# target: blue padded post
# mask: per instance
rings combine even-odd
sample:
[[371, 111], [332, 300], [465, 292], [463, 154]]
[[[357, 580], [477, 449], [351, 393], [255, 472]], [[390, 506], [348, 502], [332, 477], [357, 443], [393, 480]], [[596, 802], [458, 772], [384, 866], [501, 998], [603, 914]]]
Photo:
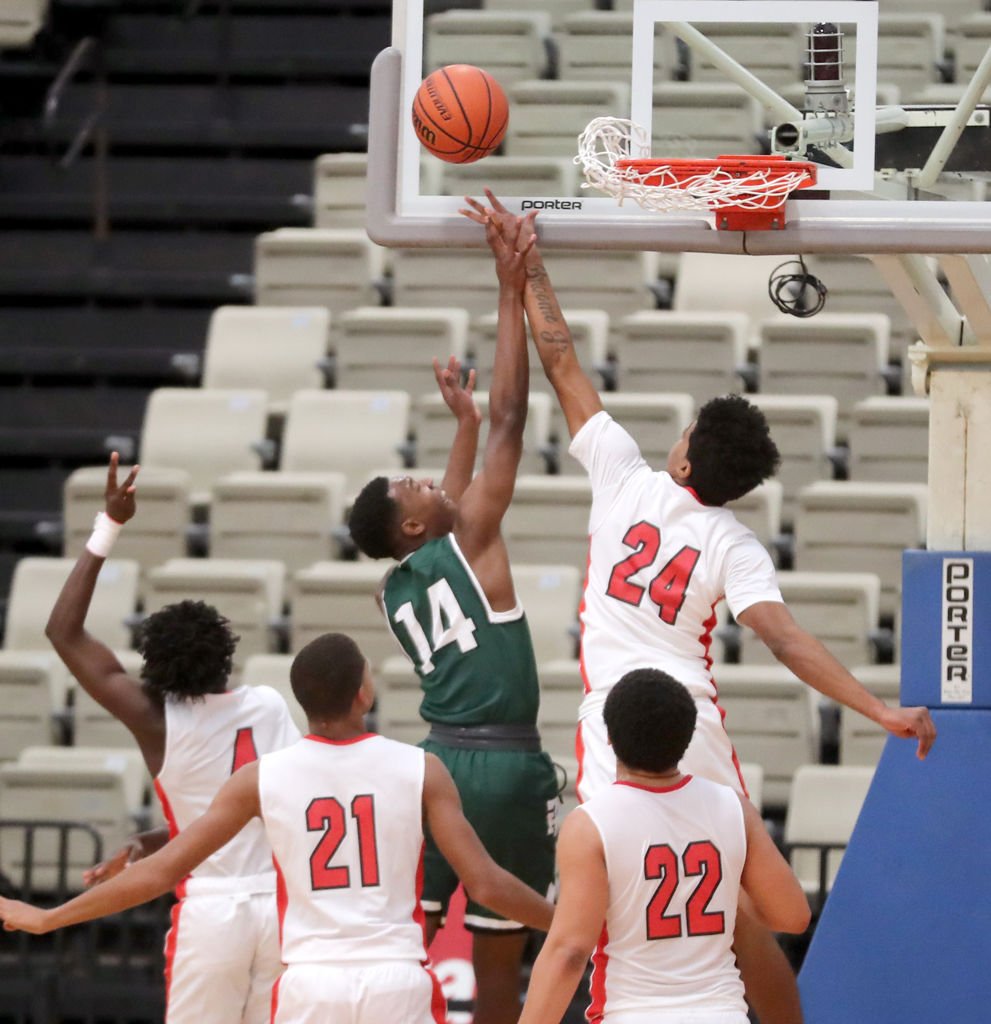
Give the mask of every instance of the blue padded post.
[[[976, 553], [906, 552], [903, 601], [902, 703], [930, 705], [939, 736], [926, 762], [917, 761], [913, 742], [889, 739], [798, 980], [808, 1024], [984, 1024], [991, 1019], [991, 608], [991, 553]], [[966, 604], [963, 592], [948, 593], [947, 568], [960, 559], [972, 559], [969, 631], [945, 632], [944, 621], [962, 622], [961, 612], [947, 610]], [[971, 666], [972, 703], [946, 699], [945, 675], [959, 676], [958, 665]], [[962, 640], [971, 649], [948, 651]]]

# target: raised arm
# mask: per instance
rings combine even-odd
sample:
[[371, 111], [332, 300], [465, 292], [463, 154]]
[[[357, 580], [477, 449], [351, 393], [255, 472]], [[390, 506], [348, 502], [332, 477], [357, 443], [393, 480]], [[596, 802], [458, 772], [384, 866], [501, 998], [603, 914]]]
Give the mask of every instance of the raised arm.
[[557, 847], [560, 894], [551, 929], [533, 968], [524, 1007], [519, 1024], [558, 1024], [569, 1005], [602, 930], [608, 903], [608, 880], [601, 840], [594, 825], [585, 813], [575, 811], [564, 821]]
[[423, 800], [425, 822], [441, 853], [461, 880], [473, 900], [493, 910], [507, 918], [544, 931], [548, 930], [554, 910], [550, 903], [493, 861], [464, 815], [459, 794], [446, 768], [433, 754], [426, 754]]
[[151, 900], [171, 890], [199, 864], [236, 835], [252, 817], [259, 815], [258, 780], [258, 762], [252, 762], [237, 771], [222, 787], [205, 813], [156, 853], [135, 863], [112, 879], [89, 890], [56, 908], [43, 910], [18, 901], [0, 899], [0, 917], [7, 931], [22, 930], [40, 934], [118, 912]]
[[[584, 423], [602, 408], [601, 398], [593, 382], [582, 369], [574, 348], [573, 339], [537, 246], [533, 245], [526, 256], [526, 284], [524, 292], [525, 309], [535, 347], [546, 375], [556, 393], [567, 423], [570, 435], [574, 436]], [[490, 190], [486, 189], [485, 194], [492, 207], [488, 210], [477, 202], [472, 202], [472, 211], [477, 215], [488, 215], [506, 232], [512, 216]]]
[[476, 456], [481, 415], [473, 397], [476, 375], [474, 369], [470, 370], [465, 385], [461, 384], [461, 363], [452, 355], [446, 367], [442, 367], [435, 357], [433, 364], [434, 372], [441, 395], [457, 421], [457, 429], [450, 451], [442, 484], [443, 489], [451, 499], [459, 502], [473, 477]]
[[101, 513], [93, 534], [66, 581], [50, 614], [45, 631], [56, 652], [86, 692], [127, 727], [135, 737], [150, 771], [154, 775], [159, 771], [164, 753], [164, 715], [162, 709], [125, 670], [110, 648], [87, 632], [84, 625], [99, 573], [121, 527], [135, 513], [135, 482], [139, 467], [134, 466], [121, 486], [117, 483], [118, 457], [116, 452], [111, 456], [107, 479], [105, 512]]
[[862, 714], [897, 737], [918, 739], [917, 757], [922, 760], [926, 757], [936, 737], [936, 728], [926, 707], [890, 708], [867, 690], [825, 647], [819, 640], [798, 625], [785, 605], [775, 601], [760, 601], [745, 609], [737, 618], [741, 624], [753, 630], [777, 659], [807, 684], [828, 697]]

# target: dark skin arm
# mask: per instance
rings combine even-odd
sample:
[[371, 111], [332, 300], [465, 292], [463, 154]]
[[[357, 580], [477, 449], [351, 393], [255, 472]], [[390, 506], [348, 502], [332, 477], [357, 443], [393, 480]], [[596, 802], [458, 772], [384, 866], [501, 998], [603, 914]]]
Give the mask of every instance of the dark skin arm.
[[50, 910], [44, 910], [22, 902], [0, 898], [0, 917], [7, 931], [19, 930], [40, 934], [125, 910], [153, 899], [171, 890], [197, 866], [236, 835], [252, 818], [260, 814], [258, 791], [258, 762], [252, 762], [237, 771], [222, 787], [205, 813], [159, 851], [133, 865], [113, 878]]
[[[525, 309], [535, 347], [545, 373], [557, 396], [566, 420], [570, 435], [574, 436], [585, 422], [603, 408], [601, 399], [593, 381], [583, 370], [578, 359], [571, 334], [537, 246], [533, 245], [526, 255], [526, 283], [524, 293]], [[470, 208], [461, 212], [481, 224], [487, 220], [495, 222], [503, 236], [512, 232], [515, 219], [489, 189], [484, 191], [490, 207], [469, 199]]]
[[[127, 727], [135, 738], [147, 766], [153, 776], [158, 774], [164, 757], [165, 731], [164, 711], [160, 704], [147, 694], [139, 682], [127, 674], [110, 648], [87, 632], [84, 625], [98, 576], [105, 560], [84, 549], [65, 583], [50, 614], [45, 633], [59, 656], [86, 692]], [[114, 452], [109, 464], [106, 493], [106, 514], [119, 523], [126, 523], [135, 513], [135, 481], [139, 468], [135, 466], [121, 485], [117, 479], [119, 456]]]
[[755, 632], [779, 661], [806, 683], [826, 696], [862, 714], [897, 737], [918, 739], [917, 755], [921, 760], [926, 757], [936, 737], [936, 730], [928, 710], [923, 707], [890, 708], [866, 689], [824, 646], [821, 642], [798, 625], [785, 605], [778, 602], [764, 601], [750, 606], [738, 616], [738, 621]]
[[544, 931], [549, 928], [554, 909], [550, 903], [495, 863], [489, 855], [463, 813], [459, 794], [448, 771], [435, 755], [427, 753], [426, 758], [423, 797], [424, 822], [441, 852], [463, 883], [473, 900], [486, 906], [507, 918]]
[[466, 488], [459, 504], [454, 534], [494, 610], [508, 610], [516, 604], [507, 551], [501, 533], [501, 524], [512, 497], [522, 451], [528, 401], [529, 373], [523, 312], [524, 265], [526, 254], [536, 237], [532, 234], [533, 214], [516, 222], [516, 234], [507, 240], [492, 221], [486, 225], [486, 237], [495, 258], [499, 287], [497, 344], [489, 398], [489, 429], [482, 468]]
[[451, 355], [447, 367], [442, 367], [436, 358], [433, 362], [434, 373], [441, 395], [457, 421], [457, 431], [449, 454], [445, 474], [441, 486], [451, 499], [459, 502], [472, 479], [477, 451], [481, 414], [473, 399], [476, 378], [475, 369], [470, 370], [465, 385], [461, 385], [461, 363]]
[[86, 887], [94, 886], [115, 877], [130, 864], [149, 856], [163, 847], [169, 841], [169, 832], [166, 826], [161, 827], [132, 835], [126, 842], [107, 859], [98, 863], [83, 872], [83, 882]]

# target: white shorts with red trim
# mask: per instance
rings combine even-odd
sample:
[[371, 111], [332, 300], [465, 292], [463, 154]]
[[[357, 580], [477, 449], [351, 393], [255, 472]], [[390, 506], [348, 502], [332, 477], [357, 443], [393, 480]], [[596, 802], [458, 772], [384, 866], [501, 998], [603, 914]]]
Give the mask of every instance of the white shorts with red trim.
[[[727, 785], [746, 796], [746, 791], [740, 772], [737, 756], [723, 724], [723, 714], [718, 705], [710, 701], [696, 701], [697, 717], [695, 732], [679, 768], [683, 773], [695, 775]], [[616, 775], [616, 758], [608, 741], [601, 709], [588, 712], [579, 722], [576, 740], [576, 750], [579, 768], [577, 791], [579, 798], [583, 802], [614, 782]]]
[[282, 970], [275, 893], [220, 894], [187, 896], [177, 902], [172, 911], [172, 926], [166, 938], [166, 1024], [268, 1024], [271, 1018], [272, 988]]
[[346, 965], [326, 963], [289, 964], [279, 981], [272, 1005], [272, 1024], [431, 1024], [443, 1024], [446, 1020], [446, 1002], [434, 973], [422, 965], [407, 960], [376, 963], [360, 962]]

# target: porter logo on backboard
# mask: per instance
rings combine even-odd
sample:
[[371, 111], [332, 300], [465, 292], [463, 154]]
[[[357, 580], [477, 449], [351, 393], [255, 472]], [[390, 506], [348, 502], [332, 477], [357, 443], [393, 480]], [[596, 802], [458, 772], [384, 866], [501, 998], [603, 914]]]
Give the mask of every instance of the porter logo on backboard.
[[972, 558], [945, 558], [943, 562], [942, 585], [941, 658], [941, 700], [947, 703], [972, 703], [973, 633], [973, 595], [974, 567]]

